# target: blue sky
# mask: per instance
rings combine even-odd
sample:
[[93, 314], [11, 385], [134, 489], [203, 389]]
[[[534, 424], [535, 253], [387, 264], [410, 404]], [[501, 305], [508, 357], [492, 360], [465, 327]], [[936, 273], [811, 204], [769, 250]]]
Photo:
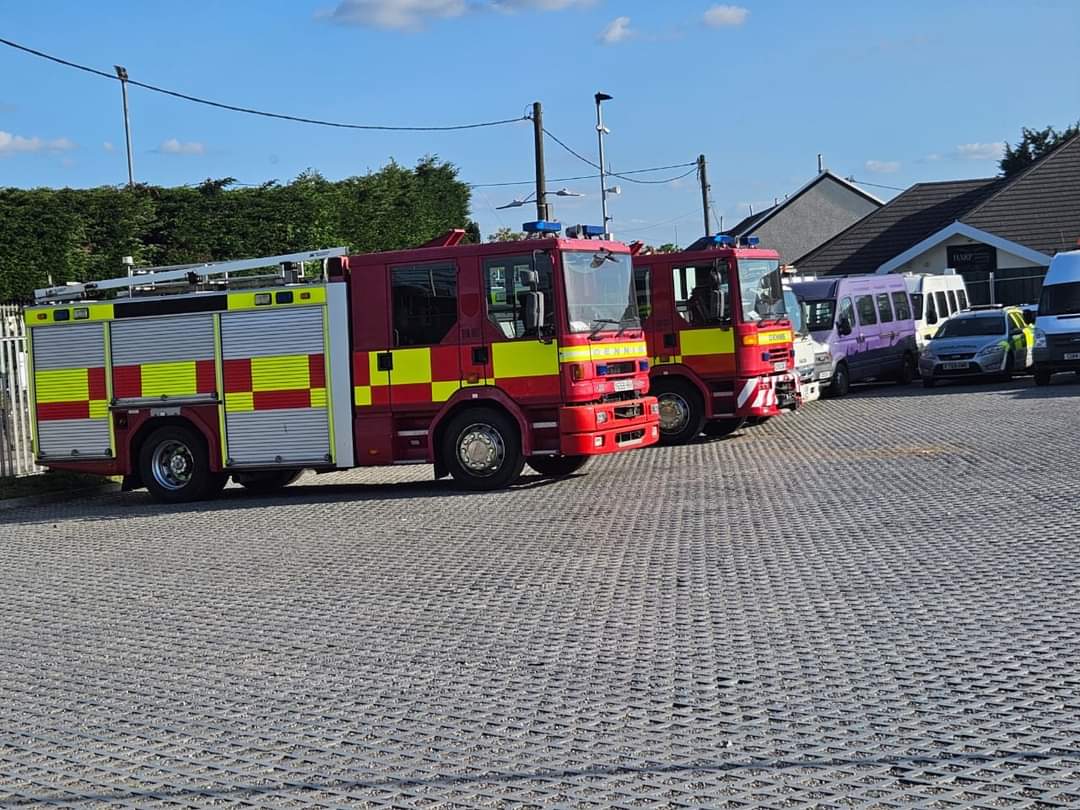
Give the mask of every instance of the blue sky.
[[[608, 159], [615, 171], [686, 162], [706, 153], [716, 209], [727, 225], [811, 179], [819, 151], [830, 169], [858, 180], [902, 188], [918, 181], [994, 175], [1001, 141], [1018, 139], [1022, 126], [1066, 125], [1080, 118], [1080, 3], [1070, 0], [872, 3], [673, 0], [190, 0], [184, 3], [0, 0], [0, 36], [100, 69], [126, 65], [132, 78], [229, 103], [311, 117], [372, 124], [436, 125], [518, 117], [535, 100], [543, 101], [546, 128], [591, 159], [596, 159], [593, 93], [600, 89], [615, 96], [605, 107]], [[246, 184], [289, 179], [310, 166], [334, 179], [378, 168], [391, 158], [409, 165], [427, 153], [452, 161], [471, 184], [531, 179], [532, 139], [529, 123], [451, 133], [377, 133], [319, 128], [219, 111], [131, 88], [136, 179], [166, 186], [231, 175]], [[0, 186], [81, 186], [123, 183], [126, 177], [119, 85], [0, 46]], [[687, 243], [701, 234], [700, 198], [693, 175], [671, 183], [643, 185], [616, 180], [623, 192], [609, 203], [619, 238]], [[485, 233], [532, 218], [532, 208], [494, 209], [531, 189], [524, 186], [475, 189], [472, 211]], [[600, 221], [598, 180], [555, 183], [587, 196], [552, 200], [563, 223]], [[551, 178], [589, 174], [591, 168], [548, 141], [547, 170]], [[868, 186], [886, 200], [896, 192]], [[680, 171], [645, 176], [663, 180]]]

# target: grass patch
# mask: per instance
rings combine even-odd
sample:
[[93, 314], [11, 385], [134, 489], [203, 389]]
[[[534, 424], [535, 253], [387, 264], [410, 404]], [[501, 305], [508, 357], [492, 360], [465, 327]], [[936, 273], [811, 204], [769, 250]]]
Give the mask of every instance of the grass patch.
[[0, 500], [82, 489], [94, 486], [99, 486], [107, 482], [108, 478], [69, 472], [57, 471], [21, 477], [0, 477]]

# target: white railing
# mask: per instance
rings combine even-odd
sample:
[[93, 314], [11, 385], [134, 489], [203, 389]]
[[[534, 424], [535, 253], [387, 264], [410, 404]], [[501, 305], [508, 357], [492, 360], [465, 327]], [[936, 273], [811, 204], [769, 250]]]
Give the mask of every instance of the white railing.
[[25, 330], [21, 308], [13, 305], [0, 305], [0, 478], [36, 473], [43, 471], [34, 464], [30, 428], [29, 398]]

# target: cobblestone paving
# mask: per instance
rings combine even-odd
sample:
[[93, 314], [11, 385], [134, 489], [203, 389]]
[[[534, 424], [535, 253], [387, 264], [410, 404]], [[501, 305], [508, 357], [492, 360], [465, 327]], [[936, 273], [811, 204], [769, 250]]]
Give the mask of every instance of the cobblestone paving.
[[306, 478], [282, 495], [257, 499], [233, 489], [212, 505], [165, 509], [138, 492], [0, 514], [0, 807], [422, 807], [1080, 808], [1080, 510], [1080, 384], [1063, 384], [856, 390], [848, 400], [822, 402], [729, 439], [634, 453], [594, 463], [583, 477], [553, 483], [530, 476], [508, 493], [463, 496], [419, 467]]

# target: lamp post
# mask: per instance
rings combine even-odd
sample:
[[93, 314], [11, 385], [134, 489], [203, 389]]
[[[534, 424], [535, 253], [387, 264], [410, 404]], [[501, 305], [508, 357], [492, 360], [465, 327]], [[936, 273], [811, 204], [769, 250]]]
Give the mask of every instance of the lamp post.
[[[500, 206], [497, 206], [495, 210], [503, 210], [525, 206], [536, 193], [531, 191], [524, 199], [515, 199], [508, 203]], [[551, 195], [559, 197], [583, 197], [581, 193], [572, 191], [566, 188], [563, 188], [553, 192], [546, 191], [544, 196]]]
[[611, 95], [598, 91], [594, 96], [596, 106], [599, 153], [599, 163], [603, 225], [605, 239], [611, 238], [608, 226], [610, 220], [607, 207], [607, 196], [608, 190], [606, 186], [605, 171], [604, 135], [610, 132], [603, 126], [602, 111], [602, 103], [613, 99]]
[[121, 83], [126, 147], [128, 172], [128, 183], [129, 187], [134, 187], [133, 168], [133, 157], [129, 121], [127, 90], [128, 74], [125, 67], [114, 65], [117, 76]]

